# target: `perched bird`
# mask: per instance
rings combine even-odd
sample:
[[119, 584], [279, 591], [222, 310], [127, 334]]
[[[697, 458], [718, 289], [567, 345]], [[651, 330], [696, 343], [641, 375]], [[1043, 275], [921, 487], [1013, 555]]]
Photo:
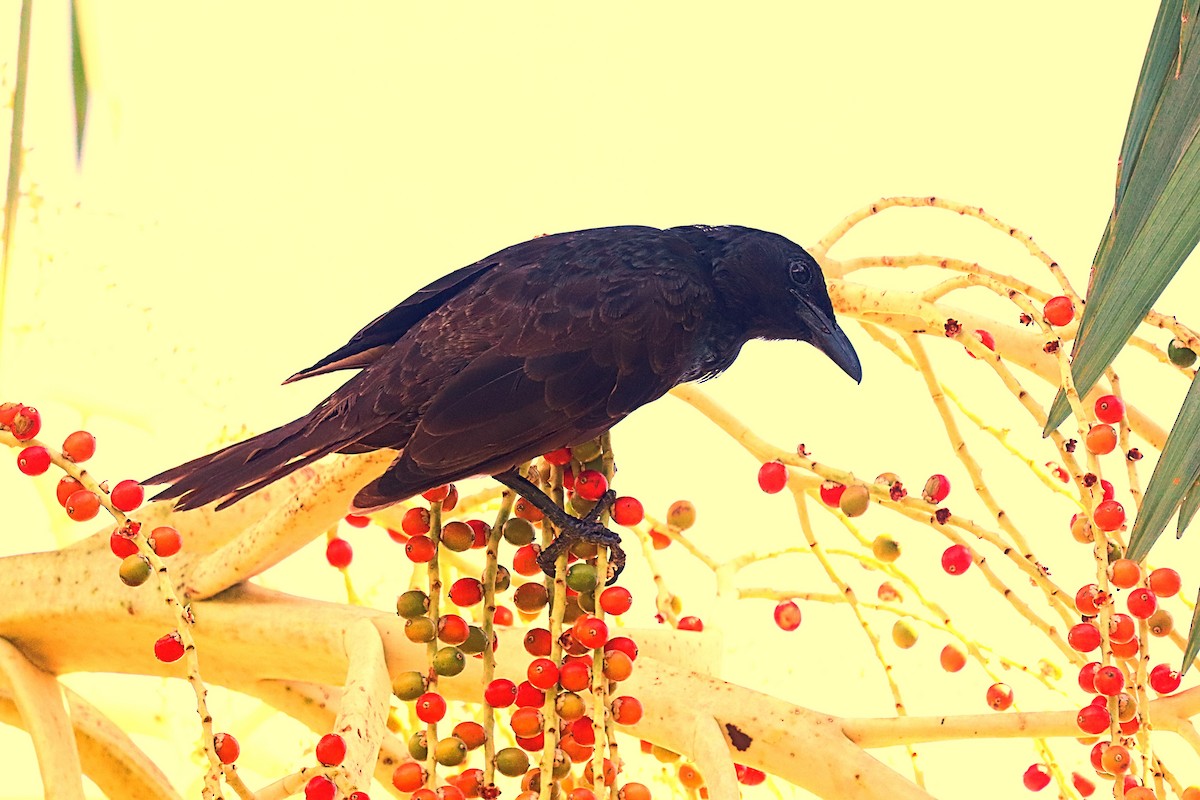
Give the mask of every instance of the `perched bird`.
[[525, 497], [573, 535], [616, 547], [617, 537], [594, 521], [571, 518], [516, 471], [519, 465], [546, 452], [590, 440], [680, 383], [711, 378], [730, 366], [749, 339], [791, 339], [811, 342], [858, 382], [862, 369], [853, 346], [837, 324], [819, 265], [804, 249], [778, 234], [739, 226], [688, 226], [665, 229], [623, 226], [548, 235], [512, 246], [434, 281], [370, 323], [339, 349], [284, 382], [349, 368], [361, 370], [302, 418], [158, 474], [144, 483], [169, 485], [156, 499], [178, 498], [177, 509], [193, 508], [220, 500], [220, 509], [328, 454], [394, 449], [399, 452], [385, 473], [358, 491], [352, 511], [371, 512], [445, 483], [477, 475], [492, 475]]

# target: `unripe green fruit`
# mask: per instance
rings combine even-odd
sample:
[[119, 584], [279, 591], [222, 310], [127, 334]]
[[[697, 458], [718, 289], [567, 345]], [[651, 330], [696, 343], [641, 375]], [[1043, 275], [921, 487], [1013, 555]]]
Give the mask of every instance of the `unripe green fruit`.
[[899, 543], [891, 537], [887, 535], [880, 535], [872, 542], [872, 550], [875, 557], [880, 561], [887, 563], [893, 562], [899, 558], [901, 554], [901, 549]]
[[472, 547], [475, 537], [474, 531], [467, 523], [457, 520], [444, 524], [440, 536], [441, 545], [454, 552], [464, 552]]
[[467, 747], [462, 740], [454, 736], [450, 736], [437, 742], [435, 749], [435, 759], [439, 765], [450, 767], [457, 766], [465, 761], [467, 754]]
[[400, 674], [396, 679], [393, 686], [393, 691], [399, 699], [406, 701], [414, 701], [428, 690], [428, 680], [418, 671], [409, 671]]
[[521, 546], [532, 543], [535, 537], [535, 531], [532, 524], [526, 520], [518, 517], [512, 517], [503, 524], [502, 533], [505, 540], [515, 546]]
[[672, 504], [668, 510], [667, 519], [668, 524], [679, 530], [685, 530], [693, 526], [696, 520], [697, 513], [695, 506], [691, 502], [684, 500], [679, 500]]
[[518, 586], [513, 595], [513, 603], [519, 610], [529, 613], [540, 611], [548, 602], [548, 596], [544, 584], [531, 582]]
[[407, 747], [410, 755], [414, 760], [423, 762], [428, 758], [428, 752], [426, 734], [424, 730], [416, 731], [408, 740]]
[[908, 649], [914, 646], [918, 638], [916, 629], [906, 620], [898, 620], [894, 625], [892, 631], [892, 637], [895, 644], [902, 649]]
[[511, 573], [509, 569], [502, 565], [497, 565], [495, 584], [495, 591], [499, 593], [507, 590], [511, 585]]
[[432, 662], [433, 669], [439, 676], [450, 677], [460, 674], [465, 667], [465, 655], [458, 647], [448, 646], [439, 649], [434, 655]]
[[573, 514], [579, 517], [585, 517], [591, 512], [596, 505], [596, 501], [586, 499], [578, 494], [572, 494], [569, 505]]
[[139, 554], [132, 554], [123, 559], [119, 568], [119, 578], [127, 585], [133, 587], [140, 586], [148, 580], [152, 573], [152, 569], [148, 561]]
[[496, 769], [502, 774], [509, 777], [516, 777], [524, 774], [529, 768], [530, 762], [527, 753], [522, 749], [515, 747], [508, 747], [497, 752], [494, 758]]
[[1173, 340], [1168, 344], [1167, 353], [1170, 361], [1174, 364], [1181, 367], [1189, 367], [1196, 362], [1196, 353], [1178, 340]]
[[847, 485], [839, 501], [839, 505], [842, 512], [851, 517], [856, 517], [865, 513], [870, 504], [870, 491], [864, 484], [856, 484]]
[[422, 616], [427, 613], [429, 606], [429, 596], [421, 590], [410, 590], [399, 595], [396, 606], [398, 614], [402, 617], [409, 619]]
[[436, 636], [436, 627], [431, 619], [427, 617], [415, 617], [407, 621], [404, 629], [406, 637], [411, 641], [415, 643], [427, 643], [433, 641]]
[[570, 446], [572, 458], [585, 464], [601, 456], [602, 450], [599, 438]]
[[573, 590], [581, 593], [594, 592], [597, 584], [597, 571], [594, 566], [584, 563], [575, 563], [568, 569], [566, 580], [567, 585]]
[[457, 647], [464, 653], [472, 655], [483, 652], [487, 643], [486, 635], [483, 629], [477, 626], [470, 625], [467, 640]]

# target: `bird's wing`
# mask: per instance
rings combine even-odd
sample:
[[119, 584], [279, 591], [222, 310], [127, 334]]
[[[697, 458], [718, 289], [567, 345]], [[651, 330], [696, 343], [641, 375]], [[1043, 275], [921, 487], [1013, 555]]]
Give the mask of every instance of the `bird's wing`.
[[[556, 447], [577, 443], [604, 431], [638, 407], [661, 396], [679, 381], [694, 357], [695, 335], [701, 318], [712, 302], [711, 288], [693, 266], [646, 258], [634, 279], [621, 263], [605, 263], [599, 268], [554, 273], [558, 280], [547, 281], [538, 264], [493, 274], [472, 293], [470, 305], [448, 311], [460, 324], [473, 323], [471, 334], [446, 332], [448, 337], [476, 336], [490, 343], [440, 386], [422, 413], [402, 455], [385, 476], [364, 490], [354, 505], [365, 508], [406, 497], [438, 483], [477, 474], [494, 474]], [[388, 403], [376, 398], [375, 408]]]

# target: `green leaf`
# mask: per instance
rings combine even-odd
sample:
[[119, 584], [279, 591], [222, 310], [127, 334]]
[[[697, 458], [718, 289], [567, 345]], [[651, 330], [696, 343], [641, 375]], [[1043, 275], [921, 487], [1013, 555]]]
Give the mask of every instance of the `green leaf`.
[[10, 262], [11, 246], [18, 202], [23, 146], [23, 127], [28, 74], [31, 13], [32, 0], [23, 0], [20, 15], [15, 87], [13, 92], [10, 149], [2, 234], [2, 253], [0, 257], [0, 334], [4, 331], [4, 302]]
[[1193, 483], [1190, 489], [1188, 489], [1184, 496], [1180, 507], [1177, 528], [1177, 538], [1181, 538], [1186, 528], [1191, 521], [1200, 505], [1200, 481]]
[[1200, 447], [1195, 446], [1200, 430], [1200, 381], [1193, 380], [1146, 489], [1143, 501], [1130, 535], [1126, 557], [1138, 561], [1143, 559], [1164, 529], [1167, 522], [1200, 477]]
[[[1093, 278], [1073, 348], [1072, 375], [1080, 396], [1089, 390], [1118, 353], [1200, 239], [1200, 135], [1200, 61], [1196, 49], [1200, 39], [1200, 25], [1193, 23], [1181, 34], [1182, 0], [1163, 0], [1148, 47], [1125, 136], [1115, 204], [1094, 260]], [[1052, 407], [1044, 434], [1060, 426], [1070, 409], [1061, 389]], [[1188, 13], [1193, 21], [1200, 10], [1200, 0], [1188, 0]]]
[[89, 99], [89, 88], [82, 53], [80, 32], [78, 22], [78, 0], [72, 0], [71, 5], [70, 30], [71, 42], [71, 60], [75, 117], [76, 151], [77, 164], [81, 159], [83, 139], [85, 130]]
[[1200, 627], [1197, 623], [1200, 618], [1200, 595], [1199, 595], [1194, 609], [1188, 638], [1186, 642], [1183, 659], [1180, 671], [1181, 675], [1185, 675], [1200, 650]]

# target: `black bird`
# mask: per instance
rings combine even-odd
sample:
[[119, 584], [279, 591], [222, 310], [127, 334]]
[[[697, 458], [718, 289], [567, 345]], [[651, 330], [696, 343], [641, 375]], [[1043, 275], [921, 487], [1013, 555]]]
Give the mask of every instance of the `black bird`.
[[[862, 368], [853, 346], [837, 324], [819, 265], [804, 249], [778, 234], [739, 226], [687, 226], [668, 229], [622, 226], [548, 235], [514, 245], [429, 284], [355, 334], [348, 343], [287, 381], [344, 369], [361, 370], [304, 417], [156, 475], [147, 484], [171, 483], [156, 499], [178, 498], [177, 509], [189, 509], [220, 500], [220, 509], [330, 453], [361, 453], [383, 448], [400, 451], [385, 473], [357, 492], [352, 510], [369, 513], [445, 483], [477, 475], [490, 475], [521, 494], [573, 535], [613, 547], [618, 571], [619, 538], [594, 521], [569, 518], [516, 469], [539, 454], [588, 441], [681, 382], [709, 379], [730, 366], [748, 339], [795, 339], [813, 344], [858, 382]], [[568, 542], [563, 536], [553, 552], [542, 553], [544, 568]]]

